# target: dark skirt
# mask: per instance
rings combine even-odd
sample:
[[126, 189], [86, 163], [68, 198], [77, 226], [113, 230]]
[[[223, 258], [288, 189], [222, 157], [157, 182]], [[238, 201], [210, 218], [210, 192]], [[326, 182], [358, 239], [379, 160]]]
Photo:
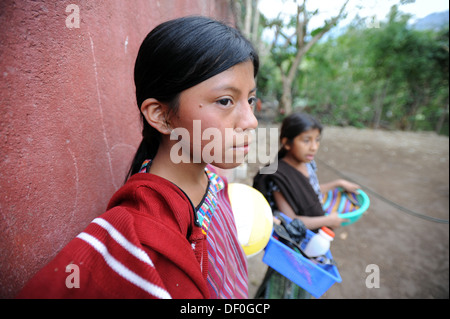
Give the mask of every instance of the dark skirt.
[[311, 299], [311, 294], [282, 275], [273, 269], [269, 267], [263, 280], [261, 284], [256, 293], [255, 298], [260, 299]]

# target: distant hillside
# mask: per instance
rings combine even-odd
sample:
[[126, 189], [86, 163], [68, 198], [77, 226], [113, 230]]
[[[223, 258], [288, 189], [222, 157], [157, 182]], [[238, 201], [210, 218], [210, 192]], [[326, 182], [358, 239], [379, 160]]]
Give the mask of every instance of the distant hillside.
[[441, 29], [444, 25], [448, 26], [449, 22], [449, 12], [448, 10], [446, 11], [437, 13], [433, 13], [423, 18], [418, 20], [413, 26], [415, 29], [420, 30], [437, 30]]
[[[411, 27], [418, 30], [438, 30], [442, 29], [445, 25], [449, 26], [449, 9], [448, 11], [432, 13], [425, 17], [416, 21], [415, 22], [412, 18], [409, 22]], [[337, 38], [347, 32], [349, 24], [344, 25], [340, 25], [332, 29], [327, 33], [324, 36], [319, 42], [325, 42], [330, 39]], [[376, 27], [376, 25], [371, 25], [367, 24], [368, 28], [372, 27]]]

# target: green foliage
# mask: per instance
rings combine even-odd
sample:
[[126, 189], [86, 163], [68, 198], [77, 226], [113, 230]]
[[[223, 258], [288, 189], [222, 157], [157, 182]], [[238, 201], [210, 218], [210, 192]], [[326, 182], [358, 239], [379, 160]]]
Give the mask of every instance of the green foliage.
[[[315, 45], [304, 59], [292, 93], [294, 98], [294, 109], [307, 111], [319, 117], [324, 124], [333, 125], [350, 125], [360, 127], [366, 126], [410, 130], [434, 130], [438, 133], [448, 135], [449, 66], [449, 32], [448, 27], [438, 32], [414, 30], [408, 23], [410, 16], [401, 13], [394, 5], [386, 22], [381, 23], [379, 28], [369, 28], [365, 20], [355, 20], [343, 35]], [[290, 61], [292, 54], [287, 46], [285, 50], [280, 46], [265, 58], [258, 81], [259, 89], [266, 98], [278, 99], [282, 90], [279, 71], [276, 66], [280, 60]]]
[[259, 97], [266, 101], [271, 100], [279, 100], [281, 96], [282, 87], [281, 80], [281, 75], [279, 70], [273, 60], [269, 57], [262, 57], [259, 74], [257, 78], [257, 84], [259, 95]]

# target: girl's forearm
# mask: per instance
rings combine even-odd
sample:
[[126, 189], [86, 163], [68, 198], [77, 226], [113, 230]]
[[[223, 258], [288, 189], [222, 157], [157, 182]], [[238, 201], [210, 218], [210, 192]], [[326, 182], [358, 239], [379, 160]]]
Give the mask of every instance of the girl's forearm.
[[323, 194], [338, 187], [342, 186], [342, 181], [338, 179], [327, 183], [321, 184], [320, 185], [320, 189]]

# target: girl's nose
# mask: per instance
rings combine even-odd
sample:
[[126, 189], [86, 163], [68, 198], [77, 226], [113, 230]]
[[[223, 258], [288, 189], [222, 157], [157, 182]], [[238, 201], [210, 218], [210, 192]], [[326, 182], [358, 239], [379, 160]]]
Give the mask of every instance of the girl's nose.
[[241, 113], [240, 111], [238, 115], [238, 123], [237, 127], [240, 128], [245, 131], [245, 130], [249, 130], [256, 129], [258, 125], [258, 122], [254, 114], [253, 108], [254, 107], [247, 102], [243, 105]]
[[313, 140], [311, 144], [311, 149], [315, 151], [318, 150], [319, 146], [319, 142], [315, 140]]

